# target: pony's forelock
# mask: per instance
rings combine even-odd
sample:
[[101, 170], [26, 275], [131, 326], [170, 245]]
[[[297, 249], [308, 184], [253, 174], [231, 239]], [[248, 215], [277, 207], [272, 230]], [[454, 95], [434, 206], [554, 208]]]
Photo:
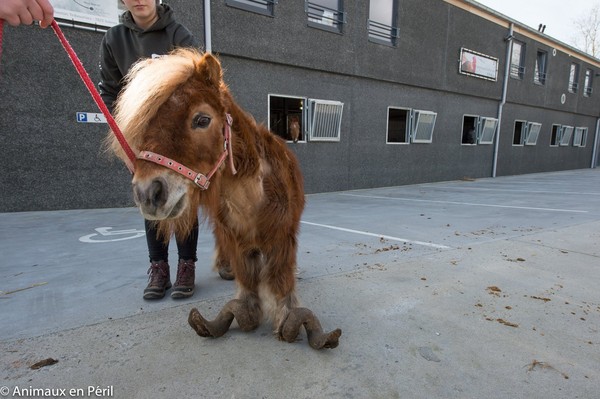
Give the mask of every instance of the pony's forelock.
[[[193, 75], [196, 67], [195, 62], [202, 56], [198, 51], [190, 49], [178, 49], [166, 56], [154, 59], [145, 59], [140, 61], [133, 66], [125, 78], [125, 87], [118, 97], [115, 109], [115, 120], [129, 144], [135, 151], [139, 150], [139, 140], [151, 119], [179, 86]], [[111, 135], [109, 146], [115, 153], [123, 159], [124, 153], [115, 137]]]

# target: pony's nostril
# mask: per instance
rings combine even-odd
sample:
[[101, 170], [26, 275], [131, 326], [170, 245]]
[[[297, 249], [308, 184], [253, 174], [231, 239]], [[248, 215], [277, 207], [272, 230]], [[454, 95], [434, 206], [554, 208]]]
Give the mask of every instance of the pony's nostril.
[[168, 191], [166, 187], [161, 180], [155, 178], [150, 185], [147, 192], [147, 201], [155, 207], [159, 207], [164, 205], [167, 199], [167, 191]]
[[162, 206], [166, 203], [168, 195], [168, 190], [167, 186], [162, 179], [155, 179], [148, 184], [141, 183], [139, 182], [133, 183], [133, 194], [135, 202], [139, 205], [142, 205], [148, 209], [155, 209]]

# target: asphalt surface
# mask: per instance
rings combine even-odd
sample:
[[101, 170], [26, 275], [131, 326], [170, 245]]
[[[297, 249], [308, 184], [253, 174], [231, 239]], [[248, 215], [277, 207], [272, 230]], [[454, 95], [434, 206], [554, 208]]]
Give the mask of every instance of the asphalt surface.
[[[143, 301], [148, 266], [142, 219], [136, 208], [13, 213], [0, 213], [0, 397], [234, 398], [600, 398], [600, 168], [573, 171], [437, 183], [309, 195], [302, 220], [299, 254], [298, 292], [302, 302], [319, 316], [324, 329], [341, 328], [343, 332], [337, 349], [317, 351], [310, 349], [303, 331], [297, 343], [278, 342], [267, 323], [247, 334], [235, 327], [219, 339], [199, 338], [186, 322], [192, 306], [211, 319], [235, 293], [235, 282], [221, 280], [211, 269], [213, 241], [207, 228], [200, 233], [195, 296], [185, 300]], [[59, 361], [34, 370], [29, 366], [49, 358]], [[171, 264], [176, 264], [175, 243], [171, 243]]]

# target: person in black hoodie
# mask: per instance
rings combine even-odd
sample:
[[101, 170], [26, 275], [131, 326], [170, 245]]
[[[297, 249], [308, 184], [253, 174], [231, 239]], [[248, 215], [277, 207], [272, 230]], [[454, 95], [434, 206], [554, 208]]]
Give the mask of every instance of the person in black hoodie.
[[[122, 0], [128, 11], [123, 14], [121, 23], [109, 29], [103, 38], [100, 50], [100, 72], [101, 80], [99, 84], [100, 94], [104, 102], [112, 114], [116, 98], [123, 87], [123, 79], [132, 65], [142, 58], [157, 57], [166, 54], [177, 47], [199, 47], [190, 30], [175, 20], [172, 9], [167, 5], [162, 5], [156, 0]], [[155, 222], [145, 220], [146, 237], [149, 251], [150, 265], [148, 270], [149, 282], [143, 293], [144, 299], [159, 299], [164, 297], [166, 290], [172, 287], [168, 259], [168, 245], [158, 236]], [[198, 234], [198, 221], [187, 237], [176, 236], [179, 258], [176, 279], [170, 296], [174, 298], [185, 298], [193, 295], [195, 284], [195, 268]]]

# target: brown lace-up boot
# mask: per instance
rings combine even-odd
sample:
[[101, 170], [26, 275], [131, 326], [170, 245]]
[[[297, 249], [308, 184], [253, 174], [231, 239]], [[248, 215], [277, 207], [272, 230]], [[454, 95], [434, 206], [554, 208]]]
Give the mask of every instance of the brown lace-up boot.
[[180, 259], [178, 265], [177, 275], [175, 285], [174, 283], [172, 294], [171, 292], [171, 297], [175, 299], [187, 298], [194, 294], [195, 280], [195, 263], [193, 259], [187, 260]]
[[149, 282], [147, 287], [145, 288], [143, 298], [146, 299], [159, 299], [163, 298], [167, 289], [171, 288], [170, 273], [168, 262], [162, 261], [152, 261], [147, 273], [149, 274]]

